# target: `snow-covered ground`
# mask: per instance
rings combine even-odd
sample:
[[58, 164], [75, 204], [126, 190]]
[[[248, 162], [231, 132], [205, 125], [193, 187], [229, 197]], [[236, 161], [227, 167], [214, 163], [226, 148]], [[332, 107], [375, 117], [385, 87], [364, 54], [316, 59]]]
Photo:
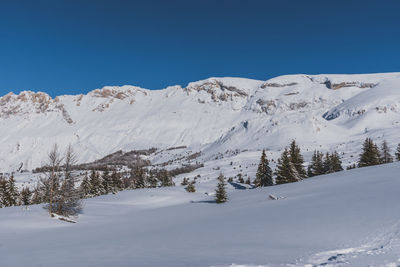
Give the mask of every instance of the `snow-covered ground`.
[[[216, 183], [216, 179], [204, 180], [197, 184], [197, 193], [187, 193], [181, 186], [166, 188], [125, 191], [115, 195], [102, 196], [85, 201], [84, 212], [75, 224], [49, 218], [42, 206], [0, 208], [0, 266], [170, 266], [225, 266], [234, 265], [299, 266], [398, 266], [400, 262], [400, 194], [400, 163], [389, 164], [347, 171], [311, 178], [301, 182], [257, 189], [238, 190], [228, 185], [229, 202], [219, 205], [212, 202], [212, 194]], [[282, 198], [278, 200], [269, 200], [269, 193]]]

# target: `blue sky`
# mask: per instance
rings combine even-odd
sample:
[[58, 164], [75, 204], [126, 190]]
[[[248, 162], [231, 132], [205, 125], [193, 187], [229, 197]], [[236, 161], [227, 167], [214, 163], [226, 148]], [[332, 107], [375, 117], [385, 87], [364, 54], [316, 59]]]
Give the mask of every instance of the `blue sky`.
[[158, 89], [177, 84], [185, 85], [189, 82], [213, 76], [245, 77], [264, 80], [281, 74], [304, 73], [310, 74], [327, 73], [363, 73], [400, 71], [400, 1], [394, 0], [333, 1], [327, 0], [232, 1], [218, 0], [185, 1], [171, 0], [124, 1], [52, 0], [47, 1], [0, 0], [0, 95], [12, 91], [16, 93], [22, 90], [45, 91], [52, 95], [83, 93], [102, 86], [131, 84], [151, 89]]

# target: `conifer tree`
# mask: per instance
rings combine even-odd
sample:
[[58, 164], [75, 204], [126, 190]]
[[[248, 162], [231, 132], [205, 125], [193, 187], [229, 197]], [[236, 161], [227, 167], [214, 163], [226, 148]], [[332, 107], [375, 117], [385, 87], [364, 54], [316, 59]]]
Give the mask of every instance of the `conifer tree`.
[[161, 186], [164, 187], [174, 186], [174, 183], [171, 176], [168, 171], [164, 170], [161, 173]]
[[315, 150], [313, 154], [311, 162], [309, 166], [308, 167], [308, 176], [310, 177], [324, 174], [325, 172], [325, 168], [323, 160], [323, 154], [317, 150]]
[[363, 149], [359, 159], [358, 166], [359, 167], [371, 166], [380, 164], [380, 153], [378, 148], [371, 138], [366, 138], [363, 145]]
[[6, 188], [5, 197], [7, 202], [7, 206], [12, 206], [17, 205], [17, 202], [19, 197], [19, 193], [17, 188], [15, 184], [15, 180], [13, 175], [11, 175], [7, 181], [6, 184]]
[[157, 179], [154, 175], [153, 172], [149, 172], [149, 174], [146, 180], [147, 180], [146, 182], [150, 188], [156, 188], [158, 184], [158, 180]]
[[77, 159], [71, 145], [69, 145], [66, 151], [64, 158], [64, 176], [61, 185], [61, 189], [58, 195], [58, 199], [56, 203], [57, 207], [57, 214], [65, 216], [75, 215], [81, 211], [82, 207], [81, 197], [79, 189], [74, 186], [77, 181], [77, 175], [73, 173], [73, 165], [76, 164]]
[[238, 176], [238, 182], [244, 184], [245, 182], [241, 173], [239, 173]]
[[393, 157], [390, 152], [390, 149], [387, 144], [386, 140], [384, 140], [381, 147], [381, 156], [380, 163], [382, 164], [389, 163], [393, 162]]
[[6, 186], [7, 182], [3, 176], [0, 176], [0, 208], [5, 207], [6, 207], [8, 202], [7, 203], [6, 196]]
[[398, 161], [400, 161], [400, 144], [397, 145], [399, 146], [397, 146], [395, 154], [397, 162]]
[[195, 187], [194, 183], [195, 184], [194, 182], [190, 182], [185, 189], [186, 189], [187, 192], [191, 192], [192, 193], [196, 191]]
[[21, 190], [20, 195], [20, 201], [21, 205], [29, 205], [31, 204], [31, 200], [32, 192], [29, 188], [30, 187], [25, 187]]
[[220, 204], [226, 202], [228, 199], [226, 190], [225, 186], [226, 188], [225, 178], [222, 173], [221, 173], [218, 178], [218, 183], [216, 191], [216, 203]]
[[182, 182], [181, 183], [182, 186], [188, 185], [189, 181], [188, 183], [188, 178], [184, 177]]
[[330, 156], [330, 170], [331, 172], [335, 172], [342, 171], [343, 169], [341, 160], [339, 155], [337, 151], [334, 151]]
[[290, 159], [289, 152], [287, 148], [286, 147], [281, 156], [278, 160], [275, 174], [276, 176], [276, 184], [281, 184], [295, 182], [301, 180], [301, 177], [293, 164]]
[[32, 204], [39, 204], [44, 202], [44, 195], [42, 187], [40, 186], [40, 182], [38, 182], [36, 186], [34, 188], [31, 201]]
[[273, 185], [272, 170], [269, 165], [269, 162], [266, 156], [265, 150], [263, 150], [262, 153], [259, 165], [257, 170], [256, 177], [254, 181], [255, 188], [256, 187], [272, 186]]
[[131, 178], [133, 182], [133, 189], [137, 189], [144, 188], [146, 187], [145, 174], [143, 168], [136, 166], [135, 168], [131, 170]]
[[113, 182], [109, 173], [108, 169], [107, 169], [103, 172], [102, 177], [102, 183], [105, 195], [106, 194], [113, 192], [113, 188], [114, 188]]
[[306, 172], [303, 165], [304, 164], [304, 160], [302, 155], [300, 149], [296, 143], [295, 140], [292, 140], [289, 150], [290, 160], [295, 168], [301, 180], [302, 179], [307, 177]]
[[92, 192], [92, 187], [88, 176], [86, 171], [84, 178], [82, 180], [80, 187], [81, 196], [84, 198], [89, 197]]
[[91, 188], [90, 195], [95, 196], [99, 196], [103, 194], [104, 194], [104, 190], [102, 180], [99, 174], [99, 173], [94, 170], [93, 169], [90, 176], [90, 180]]
[[115, 193], [124, 189], [124, 184], [120, 174], [116, 171], [113, 171], [111, 175], [111, 177], [113, 188], [113, 193]]

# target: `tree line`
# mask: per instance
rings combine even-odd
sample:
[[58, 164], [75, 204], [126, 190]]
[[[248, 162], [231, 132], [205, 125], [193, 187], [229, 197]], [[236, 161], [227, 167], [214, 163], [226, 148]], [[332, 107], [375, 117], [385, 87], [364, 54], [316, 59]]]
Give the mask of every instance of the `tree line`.
[[[263, 150], [255, 177], [254, 184], [255, 187], [261, 187], [296, 182], [309, 177], [341, 171], [343, 170], [341, 159], [337, 151], [330, 153], [328, 152], [324, 154], [317, 150], [315, 150], [312, 156], [310, 164], [307, 167], [307, 172], [304, 166], [304, 160], [299, 147], [294, 139], [289, 146], [290, 147], [285, 148], [277, 162], [276, 169], [274, 173], [269, 165], [269, 161], [266, 156], [265, 150]], [[389, 163], [393, 162], [394, 158], [386, 141], [383, 141], [380, 150], [377, 144], [375, 144], [371, 138], [366, 138], [363, 144], [361, 153], [359, 157], [358, 163], [350, 166], [347, 169], [370, 166], [381, 164]], [[400, 143], [396, 149], [395, 156], [397, 161], [400, 161]]]

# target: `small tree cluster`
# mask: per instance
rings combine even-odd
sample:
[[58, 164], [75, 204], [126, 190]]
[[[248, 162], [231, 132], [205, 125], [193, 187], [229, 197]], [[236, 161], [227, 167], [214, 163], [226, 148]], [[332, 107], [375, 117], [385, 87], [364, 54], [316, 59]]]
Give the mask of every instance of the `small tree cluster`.
[[110, 174], [110, 172], [106, 169], [103, 173], [97, 172], [99, 171], [92, 170], [90, 176], [86, 173], [81, 183], [80, 188], [81, 197], [85, 198], [89, 197], [93, 197], [107, 194], [112, 193], [114, 194], [124, 189], [123, 182], [121, 176], [118, 172], [114, 171]]
[[324, 157], [323, 154], [317, 150], [315, 150], [310, 164], [308, 167], [307, 175], [310, 177], [324, 174], [336, 172], [341, 171], [343, 170], [342, 163], [339, 155], [336, 151], [331, 154], [327, 152]]
[[360, 155], [359, 161], [358, 163], [358, 167], [363, 167], [377, 165], [381, 163], [381, 155], [378, 146], [373, 142], [371, 138], [366, 138], [366, 139], [363, 144], [362, 152]]
[[294, 139], [291, 143], [289, 148], [285, 148], [279, 159], [278, 159], [275, 173], [276, 177], [276, 184], [282, 184], [287, 183], [296, 182], [303, 179], [307, 177], [306, 172], [303, 165], [304, 161], [303, 157], [301, 154], [300, 149]]

